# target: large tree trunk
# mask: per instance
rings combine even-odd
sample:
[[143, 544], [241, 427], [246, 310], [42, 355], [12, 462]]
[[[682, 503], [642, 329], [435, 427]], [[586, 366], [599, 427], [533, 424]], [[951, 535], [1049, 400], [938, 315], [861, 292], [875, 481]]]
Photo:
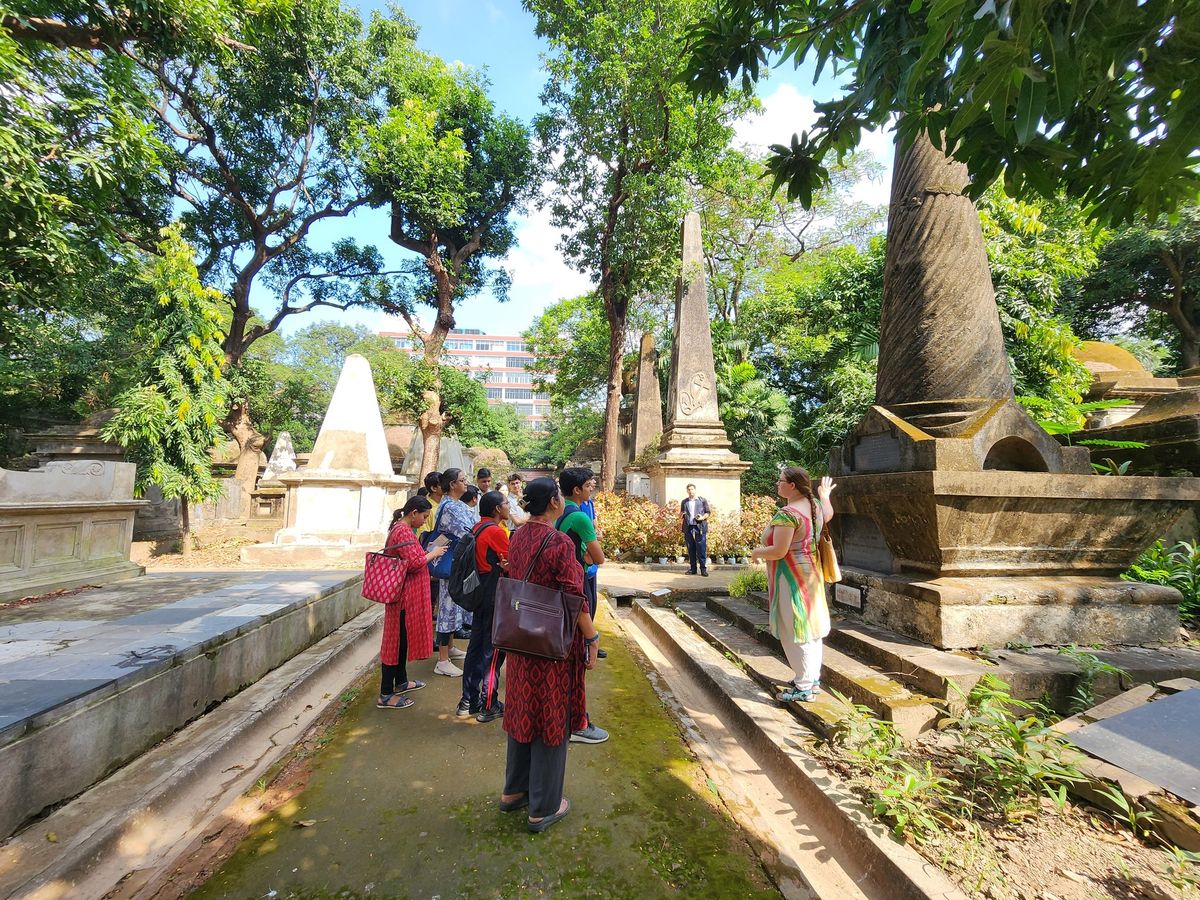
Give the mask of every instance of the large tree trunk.
[[425, 408], [418, 419], [423, 441], [423, 449], [421, 467], [421, 479], [430, 472], [437, 471], [440, 454], [440, 442], [445, 426], [445, 418], [440, 410], [441, 403], [440, 390], [429, 390], [423, 393]]
[[614, 490], [620, 455], [619, 418], [622, 390], [622, 373], [626, 325], [625, 316], [621, 315], [618, 320], [610, 320], [609, 367], [604, 425], [601, 470], [601, 490], [610, 491]]
[[247, 519], [251, 516], [252, 493], [256, 487], [259, 465], [259, 457], [265, 445], [265, 436], [254, 427], [251, 421], [248, 401], [234, 403], [222, 424], [227, 433], [237, 442], [239, 450], [233, 487], [238, 491], [237, 504], [237, 518]]

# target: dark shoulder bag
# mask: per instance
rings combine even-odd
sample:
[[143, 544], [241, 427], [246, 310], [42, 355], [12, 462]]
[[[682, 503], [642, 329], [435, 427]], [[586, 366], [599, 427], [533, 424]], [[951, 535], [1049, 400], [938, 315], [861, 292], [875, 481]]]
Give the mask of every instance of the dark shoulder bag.
[[502, 577], [498, 580], [493, 618], [492, 637], [493, 647], [510, 652], [562, 661], [568, 656], [580, 610], [586, 601], [583, 596], [531, 583], [527, 580], [552, 536], [553, 532], [545, 537], [527, 569], [523, 579]]

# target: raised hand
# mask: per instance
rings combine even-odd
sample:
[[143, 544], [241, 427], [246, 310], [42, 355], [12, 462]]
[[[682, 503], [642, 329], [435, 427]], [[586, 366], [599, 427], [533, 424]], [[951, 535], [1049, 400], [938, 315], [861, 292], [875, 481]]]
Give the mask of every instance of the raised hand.
[[821, 478], [818, 488], [818, 494], [820, 498], [824, 500], [828, 499], [833, 490], [837, 487], [830, 476], [826, 475]]

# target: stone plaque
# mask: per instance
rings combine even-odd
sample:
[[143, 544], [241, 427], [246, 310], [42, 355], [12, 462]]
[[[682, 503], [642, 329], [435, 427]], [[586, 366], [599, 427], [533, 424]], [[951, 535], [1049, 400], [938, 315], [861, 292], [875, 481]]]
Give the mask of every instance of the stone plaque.
[[858, 610], [862, 610], [862, 593], [861, 589], [838, 583], [833, 586], [833, 598], [834, 602], [840, 605], [847, 606]]
[[43, 565], [63, 561], [78, 559], [81, 527], [80, 523], [58, 524], [36, 524], [34, 538], [33, 565]]
[[94, 521], [92, 525], [89, 559], [99, 559], [109, 557], [115, 557], [126, 558], [126, 519], [115, 520]]
[[0, 571], [19, 569], [21, 565], [21, 555], [23, 530], [20, 525], [0, 527]]
[[842, 562], [849, 566], [891, 575], [895, 570], [894, 559], [877, 524], [868, 516], [848, 514], [842, 514], [835, 520], [839, 523], [841, 538]]
[[874, 472], [895, 470], [900, 464], [900, 450], [898, 440], [890, 434], [884, 433], [864, 435], [853, 448], [853, 466], [855, 472]]
[[1193, 804], [1200, 804], [1200, 689], [1190, 689], [1141, 706], [1089, 725], [1070, 734], [1068, 739], [1091, 754], [1152, 782]]

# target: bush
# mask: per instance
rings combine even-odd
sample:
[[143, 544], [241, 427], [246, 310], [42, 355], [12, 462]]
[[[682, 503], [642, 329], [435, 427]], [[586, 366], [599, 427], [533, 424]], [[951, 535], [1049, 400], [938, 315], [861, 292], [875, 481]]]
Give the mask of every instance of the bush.
[[[624, 556], [671, 557], [686, 553], [677, 505], [659, 506], [648, 499], [612, 493], [600, 493], [595, 496], [597, 523], [603, 534], [602, 545], [606, 555], [616, 557]], [[762, 496], [745, 496], [739, 513], [733, 514], [717, 510], [710, 521], [708, 536], [708, 552], [714, 556], [746, 556], [751, 548], [758, 545], [763, 531], [776, 509], [775, 501]]]
[[731, 597], [745, 597], [748, 593], [756, 591], [765, 591], [767, 587], [766, 571], [759, 569], [745, 569], [734, 576], [729, 585], [728, 592]]
[[1182, 596], [1179, 608], [1181, 618], [1192, 625], [1200, 625], [1200, 543], [1179, 542], [1167, 551], [1162, 540], [1158, 540], [1121, 577], [1126, 580], [1168, 586], [1179, 590]]

